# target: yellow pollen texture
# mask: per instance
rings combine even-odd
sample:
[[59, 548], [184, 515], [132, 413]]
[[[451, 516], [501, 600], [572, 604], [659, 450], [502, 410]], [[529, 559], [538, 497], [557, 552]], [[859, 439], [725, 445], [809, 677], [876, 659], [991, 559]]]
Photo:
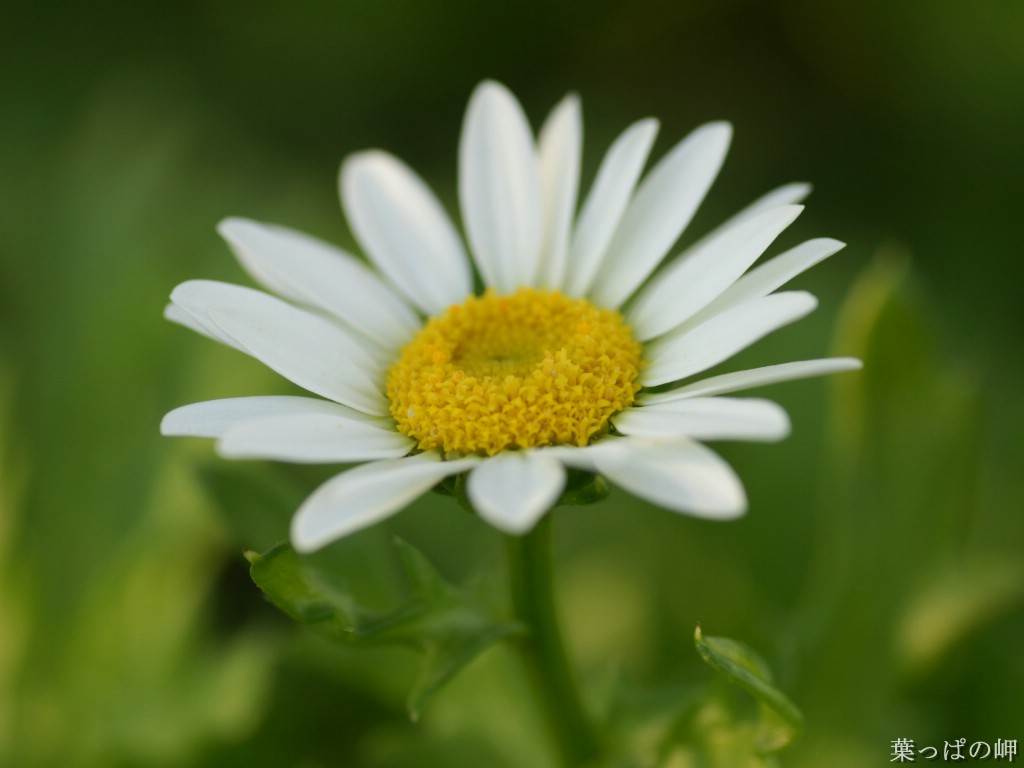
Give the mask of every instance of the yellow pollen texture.
[[605, 429], [609, 418], [631, 404], [638, 389], [641, 348], [618, 312], [598, 308], [586, 300], [569, 298], [558, 292], [523, 288], [510, 295], [472, 297], [428, 321], [387, 373], [387, 394], [398, 430], [416, 439], [421, 450], [437, 449], [447, 454], [495, 454], [503, 450], [561, 444], [584, 445]]

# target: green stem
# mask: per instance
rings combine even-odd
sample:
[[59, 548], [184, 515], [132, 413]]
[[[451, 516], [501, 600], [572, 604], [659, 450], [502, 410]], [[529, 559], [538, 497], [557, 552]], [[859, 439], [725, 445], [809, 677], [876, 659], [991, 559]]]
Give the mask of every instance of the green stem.
[[511, 590], [516, 617], [527, 627], [528, 633], [520, 639], [518, 645], [537, 692], [546, 710], [553, 737], [558, 745], [565, 765], [571, 768], [586, 765], [596, 760], [601, 751], [599, 741], [584, 710], [573, 673], [570, 667], [558, 624], [553, 585], [551, 557], [551, 514], [544, 517], [531, 532], [521, 537], [507, 536]]

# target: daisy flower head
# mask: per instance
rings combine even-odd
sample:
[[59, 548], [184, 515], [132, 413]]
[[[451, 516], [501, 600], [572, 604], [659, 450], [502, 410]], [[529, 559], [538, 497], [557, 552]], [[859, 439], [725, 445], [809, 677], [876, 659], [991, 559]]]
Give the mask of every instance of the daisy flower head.
[[569, 467], [603, 476], [632, 493], [671, 510], [709, 518], [730, 518], [745, 512], [746, 498], [737, 474], [703, 441], [726, 440], [771, 441], [786, 437], [790, 425], [783, 409], [766, 399], [726, 397], [746, 388], [860, 367], [852, 358], [809, 360], [699, 378], [705, 372], [771, 332], [810, 313], [817, 303], [809, 293], [776, 289], [843, 246], [833, 239], [812, 239], [750, 268], [801, 211], [808, 185], [788, 184], [762, 197], [670, 259], [666, 259], [702, 201], [723, 163], [732, 133], [728, 123], [709, 123], [694, 130], [643, 175], [659, 124], [650, 118], [629, 126], [610, 146], [585, 197], [578, 201], [582, 140], [580, 101], [572, 94], [556, 106], [535, 138], [518, 100], [502, 85], [485, 80], [471, 96], [459, 143], [458, 194], [465, 241], [425, 182], [395, 156], [377, 150], [354, 154], [343, 163], [339, 188], [348, 223], [368, 262], [296, 231], [243, 219], [229, 218], [218, 227], [246, 271], [265, 291], [205, 280], [183, 282], [172, 293], [166, 317], [249, 355], [313, 395], [232, 398], [182, 406], [165, 415], [162, 433], [215, 438], [221, 456], [312, 463], [359, 463], [327, 481], [307, 498], [292, 521], [294, 547], [307, 552], [392, 515], [446, 478], [466, 473], [466, 495], [477, 514], [505, 533], [525, 534], [561, 497]]

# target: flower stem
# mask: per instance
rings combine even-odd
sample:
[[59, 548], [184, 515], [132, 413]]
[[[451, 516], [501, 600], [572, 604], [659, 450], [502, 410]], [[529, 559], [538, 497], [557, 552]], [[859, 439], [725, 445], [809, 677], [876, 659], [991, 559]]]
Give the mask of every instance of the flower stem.
[[516, 616], [529, 630], [517, 643], [537, 692], [546, 710], [553, 737], [559, 747], [565, 766], [573, 768], [595, 762], [601, 751], [597, 736], [585, 712], [569, 662], [559, 628], [553, 588], [551, 514], [544, 517], [531, 532], [521, 537], [507, 536], [511, 593]]

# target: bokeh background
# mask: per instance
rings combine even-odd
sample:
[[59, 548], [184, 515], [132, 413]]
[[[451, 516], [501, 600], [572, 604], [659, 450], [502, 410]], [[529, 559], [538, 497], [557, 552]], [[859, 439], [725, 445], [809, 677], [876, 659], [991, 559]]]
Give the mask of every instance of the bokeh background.
[[[725, 169], [684, 240], [689, 240], [774, 185], [797, 179], [816, 184], [808, 209], [776, 248], [822, 234], [848, 241], [848, 248], [798, 281], [823, 300], [816, 314], [748, 351], [737, 366], [839, 353], [865, 357], [865, 372], [766, 390], [791, 411], [795, 432], [780, 446], [718, 446], [746, 480], [752, 510], [728, 526], [673, 516], [621, 493], [597, 507], [566, 509], [557, 520], [559, 590], [590, 701], [600, 712], [672, 712], [677, 683], [699, 689], [715, 677], [692, 650], [693, 626], [743, 640], [760, 651], [808, 720], [806, 734], [783, 755], [786, 766], [887, 765], [891, 741], [1024, 740], [1024, 527], [1021, 208], [1024, 203], [1024, 4], [1010, 0], [862, 0], [856, 3], [654, 0], [500, 4], [425, 0], [141, 3], [21, 1], [0, 8], [0, 765], [11, 768], [144, 768], [170, 766], [545, 766], [553, 763], [513, 658], [498, 648], [473, 663], [413, 726], [402, 707], [416, 670], [411, 651], [337, 649], [281, 617], [248, 580], [243, 548], [263, 549], [284, 535], [296, 491], [325, 475], [216, 461], [208, 443], [159, 439], [158, 419], [173, 406], [202, 399], [288, 390], [255, 363], [163, 321], [160, 312], [173, 285], [195, 276], [245, 282], [213, 228], [227, 214], [275, 221], [351, 246], [336, 200], [336, 171], [345, 153], [377, 145], [419, 168], [454, 211], [456, 143], [466, 99], [480, 78], [499, 78], [518, 94], [535, 125], [567, 90], [581, 93], [585, 118], [584, 185], [613, 137], [632, 120], [652, 114], [663, 121], [655, 156], [700, 122], [729, 118], [737, 132]], [[386, 607], [402, 588], [388, 536], [397, 532], [421, 549], [455, 582], [492, 567], [502, 548], [497, 534], [440, 498], [428, 498], [385, 525], [342, 542], [325, 554], [371, 602]], [[654, 739], [656, 716], [633, 736]]]

